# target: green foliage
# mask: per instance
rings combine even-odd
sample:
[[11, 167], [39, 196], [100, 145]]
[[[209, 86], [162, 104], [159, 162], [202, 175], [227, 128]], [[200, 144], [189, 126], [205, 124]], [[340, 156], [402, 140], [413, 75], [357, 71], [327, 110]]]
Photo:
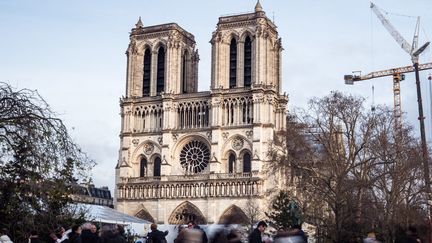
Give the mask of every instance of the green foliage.
[[283, 229], [287, 229], [295, 225], [302, 225], [303, 221], [302, 211], [298, 204], [290, 195], [287, 191], [280, 191], [278, 195], [272, 200], [271, 205], [271, 212], [265, 215], [270, 218], [279, 228]]
[[69, 206], [71, 202], [72, 185], [78, 181], [88, 177], [87, 173], [94, 164], [71, 139], [66, 128], [60, 119], [56, 118], [54, 113], [50, 109], [49, 105], [41, 98], [37, 92], [24, 89], [16, 91], [11, 88], [8, 84], [0, 83], [0, 220], [0, 228], [9, 228], [11, 237], [14, 242], [26, 242], [30, 230], [38, 230], [43, 238], [60, 225], [68, 226], [83, 218], [83, 214], [79, 210]]

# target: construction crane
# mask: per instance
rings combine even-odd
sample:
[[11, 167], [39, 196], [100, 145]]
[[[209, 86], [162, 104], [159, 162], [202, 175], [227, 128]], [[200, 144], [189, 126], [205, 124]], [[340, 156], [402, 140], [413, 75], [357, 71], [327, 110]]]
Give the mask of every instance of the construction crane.
[[[400, 130], [401, 126], [401, 119], [402, 111], [401, 107], [400, 88], [400, 82], [405, 79], [405, 73], [415, 72], [415, 68], [412, 66], [406, 66], [384, 70], [372, 72], [365, 75], [361, 75], [361, 72], [352, 72], [354, 73], [358, 73], [360, 74], [348, 75], [344, 75], [345, 84], [352, 85], [354, 84], [354, 82], [362, 81], [388, 76], [393, 76], [393, 83], [394, 103], [394, 107], [395, 127]], [[418, 67], [419, 71], [424, 70], [432, 69], [432, 62], [430, 63], [420, 64]]]
[[[427, 149], [422, 101], [419, 71], [420, 71], [419, 56], [428, 46], [431, 42], [427, 42], [418, 48], [418, 41], [420, 21], [420, 17], [418, 17], [415, 29], [412, 46], [410, 45], [385, 17], [374, 3], [371, 2], [370, 7], [375, 14], [390, 34], [401, 47], [406, 52], [410, 55], [413, 65], [412, 69], [415, 73], [419, 116], [421, 141], [424, 176], [426, 197], [428, 201], [429, 213], [429, 224], [430, 232], [432, 232], [432, 202], [431, 187], [429, 167], [429, 158]], [[402, 78], [402, 72], [397, 68], [387, 70], [387, 72], [393, 72], [390, 70], [395, 70], [393, 74], [388, 75], [393, 75], [394, 85], [395, 106], [397, 105], [399, 110], [394, 113], [399, 116], [400, 121], [400, 113], [395, 113], [400, 111], [400, 88], [399, 84]], [[432, 243], [432, 236], [429, 234], [429, 242]], [[353, 80], [354, 82], [354, 75]]]

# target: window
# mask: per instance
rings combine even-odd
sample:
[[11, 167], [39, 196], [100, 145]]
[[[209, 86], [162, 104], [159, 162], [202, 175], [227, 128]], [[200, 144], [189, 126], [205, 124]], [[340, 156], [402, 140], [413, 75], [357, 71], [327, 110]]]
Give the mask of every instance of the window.
[[144, 157], [143, 157], [140, 162], [140, 177], [144, 177], [146, 175], [147, 167], [147, 159]]
[[151, 53], [149, 49], [146, 49], [144, 56], [144, 60], [143, 77], [143, 96], [150, 96], [150, 91], [151, 73]]
[[187, 63], [186, 56], [187, 58], [188, 52], [185, 52], [182, 58], [182, 93], [187, 93], [187, 66], [186, 68]]
[[251, 80], [252, 64], [251, 66], [252, 60], [252, 45], [250, 37], [248, 37], [250, 36], [246, 37], [244, 45], [244, 86], [246, 87], [250, 87], [251, 85]]
[[246, 173], [250, 173], [251, 171], [251, 157], [249, 153], [245, 153], [243, 157], [243, 172]]
[[161, 161], [160, 157], [156, 157], [154, 161], [154, 176], [156, 177], [160, 177], [161, 175]]
[[161, 95], [159, 94], [164, 91], [164, 81], [165, 63], [165, 52], [163, 47], [161, 46], [158, 51], [157, 68], [157, 95]]
[[230, 49], [230, 65], [229, 86], [230, 88], [234, 88], [236, 87], [237, 77], [237, 44], [235, 39], [234, 38], [231, 40]]
[[235, 155], [231, 153], [229, 156], [228, 171], [230, 173], [234, 173], [235, 171], [235, 159], [236, 161]]

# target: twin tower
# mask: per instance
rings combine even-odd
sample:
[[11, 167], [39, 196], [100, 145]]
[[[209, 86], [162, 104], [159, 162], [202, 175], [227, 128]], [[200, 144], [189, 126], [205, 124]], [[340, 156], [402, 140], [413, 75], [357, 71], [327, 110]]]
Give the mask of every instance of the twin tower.
[[267, 152], [273, 145], [274, 136], [285, 130], [288, 98], [282, 94], [281, 57], [282, 45], [275, 25], [266, 15], [258, 1], [253, 12], [243, 14], [220, 17], [216, 29], [212, 34], [211, 91], [198, 92], [198, 68], [199, 56], [195, 48], [194, 36], [175, 23], [152, 26], [144, 26], [140, 19], [130, 34], [130, 43], [126, 53], [127, 63], [126, 95], [121, 99], [121, 123], [119, 159], [116, 168], [116, 205], [117, 210], [157, 223], [174, 224], [184, 224], [191, 219], [200, 224], [211, 223], [244, 223], [248, 221], [244, 208], [252, 202], [265, 207], [269, 196], [285, 183], [275, 175], [267, 173], [266, 169], [272, 162]]

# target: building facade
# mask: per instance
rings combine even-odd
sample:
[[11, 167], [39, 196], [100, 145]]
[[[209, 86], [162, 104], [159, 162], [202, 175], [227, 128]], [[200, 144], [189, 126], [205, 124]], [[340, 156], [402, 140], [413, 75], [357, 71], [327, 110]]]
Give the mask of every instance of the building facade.
[[113, 208], [113, 198], [110, 191], [108, 187], [105, 186], [101, 187], [96, 187], [92, 184], [78, 184], [73, 186], [74, 190], [74, 192], [71, 196], [73, 201], [79, 203], [91, 204], [105, 206], [112, 208]]
[[210, 42], [212, 46], [211, 75], [211, 91], [198, 92], [198, 67], [199, 57], [193, 35], [174, 23], [145, 27], [140, 19], [130, 34], [130, 43], [126, 52], [127, 64], [126, 94], [121, 99], [121, 144], [116, 172], [115, 206], [117, 210], [157, 223], [181, 224], [193, 219], [200, 224], [211, 223], [221, 223], [227, 220], [244, 221], [247, 216], [244, 211], [247, 202], [252, 200], [262, 207], [266, 207], [269, 197], [284, 183], [276, 175], [266, 172], [266, 165], [271, 162], [267, 154], [276, 133], [286, 130], [286, 120], [288, 97], [282, 94], [281, 56], [282, 46], [275, 24], [268, 18], [258, 1], [253, 12], [220, 17]]

